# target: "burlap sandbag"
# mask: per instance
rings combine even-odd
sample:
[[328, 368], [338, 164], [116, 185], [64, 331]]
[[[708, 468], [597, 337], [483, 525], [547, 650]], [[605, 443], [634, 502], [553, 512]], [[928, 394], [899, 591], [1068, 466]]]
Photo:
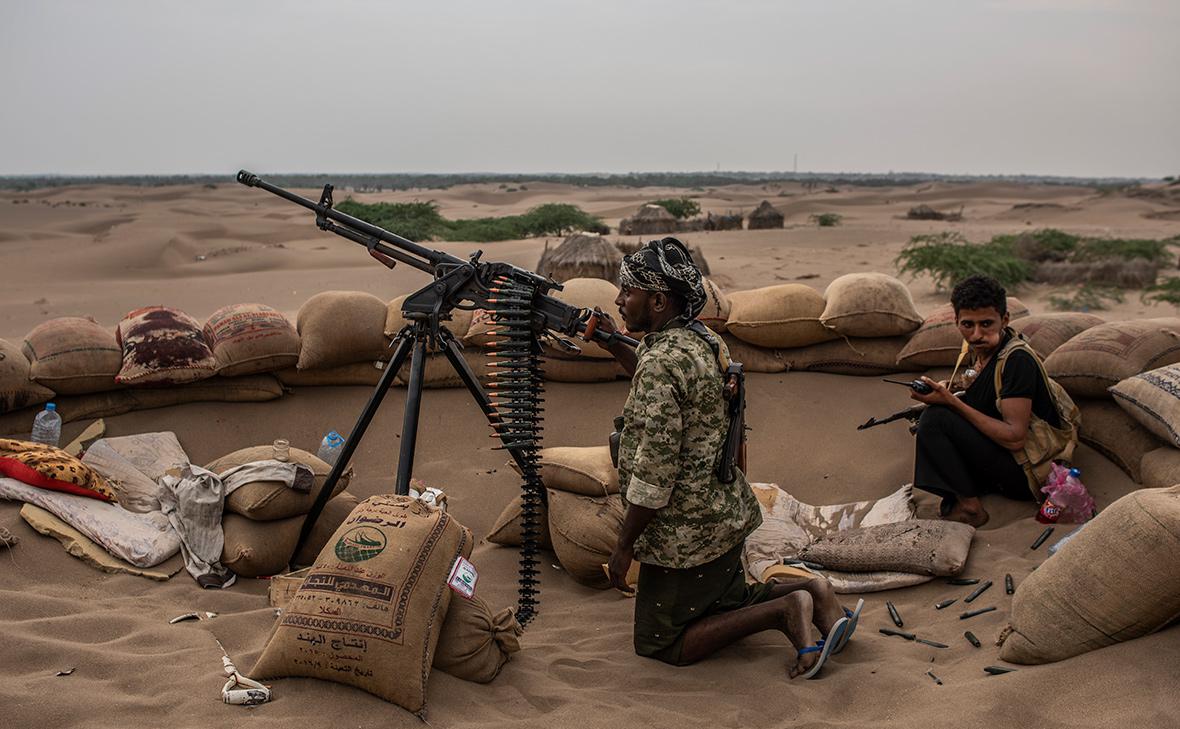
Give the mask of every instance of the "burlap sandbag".
[[1145, 453], [1140, 462], [1142, 485], [1146, 488], [1164, 488], [1180, 484], [1180, 449], [1166, 446]]
[[[46, 402], [54, 398], [54, 392], [47, 388], [30, 380], [30, 364], [21, 349], [0, 338], [0, 413], [6, 413]], [[27, 432], [31, 427], [31, 419], [28, 424], [15, 428], [11, 432]], [[0, 428], [0, 433], [10, 432]]]
[[[510, 501], [491, 528], [486, 540], [491, 543], [503, 546], [521, 546], [523, 539], [523, 527], [522, 516], [523, 498], [518, 495]], [[542, 549], [552, 550], [553, 546], [550, 532], [548, 510], [546, 504], [541, 504], [537, 517], [539, 532], [538, 544]]]
[[297, 366], [299, 370], [318, 369], [354, 363], [389, 359], [388, 341], [384, 335], [387, 307], [385, 302], [370, 293], [342, 291], [330, 291], [317, 294], [304, 303], [297, 316], [297, 330], [302, 342]]
[[805, 547], [800, 554], [801, 559], [820, 564], [829, 569], [852, 572], [893, 571], [939, 576], [957, 575], [966, 563], [975, 529], [968, 525], [950, 521], [916, 519], [902, 522], [847, 529], [828, 535]]
[[327, 501], [321, 513], [314, 524], [306, 542], [295, 556], [294, 563], [300, 566], [311, 565], [328, 542], [337, 529], [359, 503], [359, 499], [348, 491], [343, 491]]
[[290, 368], [278, 371], [275, 375], [283, 385], [294, 387], [309, 386], [361, 386], [374, 387], [379, 381], [384, 371], [384, 363], [376, 361], [354, 363], [319, 369], [305, 370]]
[[[538, 453], [540, 475], [545, 487], [579, 495], [598, 497], [619, 493], [618, 473], [611, 461], [609, 445], [582, 447], [550, 447], [541, 449]], [[519, 473], [519, 469], [514, 460], [508, 464]]]
[[261, 304], [248, 303], [225, 306], [214, 312], [204, 324], [203, 333], [217, 361], [218, 374], [229, 377], [275, 371], [296, 366], [300, 351], [300, 338], [291, 322], [281, 313], [271, 307]]
[[[614, 360], [605, 360], [600, 358], [580, 357], [576, 359], [567, 359], [546, 357], [542, 363], [542, 376], [546, 381], [583, 383], [600, 382], [608, 382], [627, 377], [625, 370]], [[584, 352], [599, 348], [589, 343], [581, 343]]]
[[824, 293], [825, 307], [820, 317], [821, 324], [842, 335], [852, 337], [891, 337], [907, 334], [919, 328], [924, 321], [915, 307], [910, 291], [900, 280], [882, 273], [866, 272], [842, 275], [831, 282]]
[[[388, 304], [383, 333], [387, 339], [393, 339], [410, 321], [403, 316], [402, 307], [409, 293], [392, 299]], [[454, 309], [451, 313], [452, 318], [448, 321], [440, 322], [441, 326], [449, 331], [460, 341], [466, 336], [471, 324], [473, 314], [472, 310]], [[440, 349], [431, 342], [428, 342], [428, 351], [436, 353]]]
[[492, 334], [496, 326], [490, 310], [478, 309], [472, 312], [471, 324], [463, 340], [464, 344], [479, 347], [485, 347], [496, 341], [497, 337]]
[[1011, 623], [1000, 652], [1001, 660], [1021, 664], [1039, 664], [1062, 660], [1090, 651], [1150, 634], [1180, 618], [1180, 490], [1180, 485], [1165, 489], [1146, 489], [1132, 492], [1110, 505], [1058, 552], [1021, 582], [1013, 599]]
[[721, 336], [728, 349], [730, 361], [743, 363], [744, 372], [771, 373], [779, 373], [785, 371], [788, 367], [782, 351], [758, 346], [747, 343], [726, 332]]
[[499, 673], [504, 664], [521, 648], [519, 637], [524, 633], [511, 608], [506, 608], [495, 614], [477, 594], [468, 600], [458, 596], [452, 599], [440, 634], [434, 656], [433, 667], [464, 680], [480, 683], [490, 683]]
[[[422, 717], [426, 706], [426, 688], [438, 637], [453, 594], [445, 581], [458, 557], [471, 545], [471, 533], [450, 515], [409, 497], [374, 496], [361, 503], [337, 530], [281, 616], [250, 676], [258, 680], [299, 676], [318, 678], [354, 686], [397, 704]], [[348, 672], [337, 670], [342, 664], [352, 668]]]
[[[948, 304], [939, 307], [927, 315], [921, 327], [917, 329], [898, 356], [898, 364], [907, 370], [918, 370], [929, 367], [953, 367], [960, 352], [963, 340], [958, 330], [952, 305]], [[1029, 310], [1021, 301], [1014, 297], [1007, 297], [1007, 307], [1010, 320], [1015, 320], [1029, 316]]]
[[744, 342], [772, 349], [806, 346], [833, 339], [838, 335], [823, 326], [819, 317], [823, 313], [825, 304], [823, 297], [811, 287], [801, 284], [783, 284], [753, 290], [733, 292], [728, 295], [731, 308], [726, 330]]
[[129, 312], [119, 323], [115, 337], [122, 349], [122, 366], [116, 377], [118, 383], [135, 387], [159, 387], [180, 385], [206, 379], [215, 375], [217, 370], [217, 361], [205, 340], [200, 323], [183, 311], [165, 306], [148, 306]]
[[1180, 362], [1180, 318], [1159, 318], [1141, 320], [1110, 322], [1083, 331], [1062, 345], [1044, 360], [1046, 372], [1075, 398], [1109, 398], [1108, 388], [1129, 377], [1170, 364]]
[[302, 516], [263, 522], [252, 520], [236, 514], [226, 512], [222, 522], [224, 541], [221, 563], [240, 577], [252, 578], [275, 575], [286, 571], [300, 533], [304, 519]]
[[1102, 318], [1091, 314], [1079, 312], [1061, 312], [1024, 317], [1011, 323], [1013, 329], [1023, 335], [1036, 352], [1043, 360], [1065, 343], [1081, 332], [1104, 323]]
[[898, 354], [906, 344], [908, 338], [903, 336], [865, 339], [841, 339], [800, 348], [780, 350], [790, 370], [797, 370], [859, 376], [873, 376], [903, 371], [897, 363]]
[[1079, 432], [1079, 440], [1096, 450], [1126, 473], [1136, 484], [1141, 481], [1141, 461], [1145, 454], [1160, 447], [1163, 442], [1133, 419], [1116, 404], [1108, 400], [1082, 400], [1077, 402], [1081, 414], [1082, 422]]
[[[704, 308], [697, 318], [713, 331], [719, 334], [726, 331], [728, 319], [731, 312], [731, 304], [726, 294], [715, 282], [708, 278], [704, 278], [703, 283], [706, 294], [706, 303]], [[606, 311], [617, 319], [619, 319], [613, 307]]]
[[[324, 485], [332, 467], [311, 453], [295, 447], [289, 447], [289, 462], [305, 465], [312, 470], [314, 477], [313, 485], [308, 493], [298, 492], [281, 482], [273, 481], [258, 481], [245, 484], [234, 490], [226, 499], [225, 511], [259, 521], [283, 519], [307, 514]], [[273, 445], [262, 445], [241, 449], [221, 457], [206, 465], [206, 469], [218, 474], [250, 462], [273, 459]], [[338, 479], [333, 492], [334, 497], [346, 489], [353, 475], [351, 466]]]
[[1125, 379], [1109, 389], [1117, 404], [1142, 426], [1170, 445], [1180, 448], [1180, 365], [1169, 365]]
[[61, 395], [76, 395], [107, 391], [121, 387], [115, 380], [123, 361], [122, 351], [113, 332], [103, 327], [88, 317], [62, 317], [43, 322], [25, 336], [23, 350], [30, 363], [30, 378]]
[[[124, 389], [86, 395], [61, 397], [54, 400], [64, 423], [117, 415], [135, 411], [166, 407], [191, 402], [262, 402], [276, 399], [282, 396], [283, 388], [272, 375], [252, 375], [235, 378], [216, 377], [177, 387]], [[35, 406], [0, 417], [0, 433], [28, 433], [40, 406]], [[3, 405], [3, 393], [0, 391], [0, 405]]]
[[605, 589], [610, 585], [601, 567], [608, 561], [615, 547], [626, 510], [620, 495], [594, 498], [548, 489], [550, 531], [554, 551], [563, 568], [575, 581], [594, 588]]
[[[462, 387], [463, 383], [458, 373], [444, 353], [439, 352], [427, 356], [424, 368], [423, 386], [431, 389], [455, 387]], [[482, 382], [490, 370], [488, 366], [490, 360], [485, 352], [475, 347], [461, 349], [461, 355], [476, 378]], [[410, 379], [411, 367], [410, 357], [407, 358], [394, 381], [395, 386], [406, 387]]]
[[[577, 308], [592, 310], [596, 307], [613, 316], [618, 325], [617, 307], [614, 303], [619, 293], [617, 286], [612, 282], [597, 278], [572, 278], [563, 283], [563, 290], [551, 292], [554, 297]], [[581, 358], [595, 360], [613, 360], [613, 355], [595, 344], [578, 341], [577, 343], [582, 349]], [[563, 352], [546, 343], [545, 347], [547, 351], [552, 350], [560, 356]]]

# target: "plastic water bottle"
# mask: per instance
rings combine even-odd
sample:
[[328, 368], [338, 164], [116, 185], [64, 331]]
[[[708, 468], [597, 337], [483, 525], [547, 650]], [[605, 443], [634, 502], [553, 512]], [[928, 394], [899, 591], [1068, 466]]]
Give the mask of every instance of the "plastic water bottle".
[[330, 465], [334, 466], [344, 445], [345, 439], [333, 430], [328, 433], [322, 440], [317, 453], [318, 458]]
[[60, 416], [56, 411], [56, 404], [51, 402], [46, 404], [45, 408], [35, 418], [32, 430], [31, 441], [41, 443], [56, 447], [59, 445], [62, 421]]

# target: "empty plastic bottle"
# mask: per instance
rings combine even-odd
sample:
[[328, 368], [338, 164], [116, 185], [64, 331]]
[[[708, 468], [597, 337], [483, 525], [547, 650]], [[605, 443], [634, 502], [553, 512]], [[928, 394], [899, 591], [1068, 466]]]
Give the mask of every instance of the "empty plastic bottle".
[[44, 409], [35, 418], [32, 430], [31, 441], [41, 443], [56, 447], [59, 445], [62, 421], [60, 416], [56, 411], [56, 403], [47, 403]]
[[345, 439], [333, 430], [328, 433], [322, 440], [317, 453], [318, 458], [330, 465], [334, 466], [344, 445]]

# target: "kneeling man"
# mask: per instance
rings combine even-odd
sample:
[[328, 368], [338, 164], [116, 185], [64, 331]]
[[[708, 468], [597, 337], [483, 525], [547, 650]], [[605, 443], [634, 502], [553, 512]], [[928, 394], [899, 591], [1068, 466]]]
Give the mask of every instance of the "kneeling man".
[[[634, 379], [625, 407], [618, 462], [621, 488], [627, 509], [619, 540], [608, 565], [612, 585], [627, 591], [626, 575], [633, 560], [640, 562], [635, 611], [634, 641], [636, 653], [676, 665], [691, 664], [748, 635], [768, 629], [784, 632], [796, 648], [787, 663], [789, 676], [815, 675], [829, 654], [840, 650], [851, 635], [851, 625], [826, 579], [798, 579], [792, 582], [747, 585], [741, 560], [744, 538], [762, 523], [758, 503], [743, 473], [725, 484], [716, 473], [728, 424], [722, 390], [728, 356], [724, 343], [695, 319], [707, 301], [700, 274], [684, 244], [673, 237], [651, 242], [622, 261], [617, 307], [628, 330], [647, 332], [636, 351], [619, 344], [610, 350]], [[822, 644], [812, 645], [812, 625], [828, 638]], [[614, 324], [605, 314], [600, 329], [614, 331]]]

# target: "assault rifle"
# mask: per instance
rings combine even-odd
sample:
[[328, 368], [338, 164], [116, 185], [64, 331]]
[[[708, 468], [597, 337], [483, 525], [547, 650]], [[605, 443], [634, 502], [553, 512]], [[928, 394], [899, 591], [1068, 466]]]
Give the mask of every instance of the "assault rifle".
[[[314, 212], [317, 227], [364, 246], [372, 257], [391, 269], [399, 262], [429, 274], [434, 281], [408, 296], [401, 309], [408, 323], [393, 339], [394, 355], [344, 445], [305, 522], [293, 555], [300, 551], [384, 397], [412, 349], [395, 489], [398, 495], [408, 495], [413, 465], [428, 343], [441, 350], [485, 414], [493, 430], [522, 472], [522, 537], [517, 620], [525, 626], [537, 609], [539, 520], [544, 494], [538, 464], [543, 402], [541, 337], [547, 337], [565, 351], [579, 352], [579, 347], [561, 335], [579, 336], [585, 341], [636, 346], [638, 342], [619, 333], [599, 330], [597, 313], [572, 306], [549, 294], [563, 287], [553, 280], [507, 263], [481, 261], [481, 250], [464, 259], [426, 247], [384, 229], [334, 209], [333, 185], [325, 185], [318, 202], [299, 196], [242, 169], [236, 177], [239, 183], [266, 191]], [[460, 353], [460, 345], [442, 324], [456, 310], [484, 309], [490, 311], [495, 326], [487, 391]]]
[[[916, 433], [917, 422], [921, 415], [928, 406], [925, 404], [918, 404], [893, 413], [881, 418], [871, 417], [868, 421], [856, 427], [858, 431], [886, 424], [903, 419], [910, 421], [911, 424], [909, 428], [911, 434]], [[957, 397], [963, 396], [963, 391], [953, 393]]]

